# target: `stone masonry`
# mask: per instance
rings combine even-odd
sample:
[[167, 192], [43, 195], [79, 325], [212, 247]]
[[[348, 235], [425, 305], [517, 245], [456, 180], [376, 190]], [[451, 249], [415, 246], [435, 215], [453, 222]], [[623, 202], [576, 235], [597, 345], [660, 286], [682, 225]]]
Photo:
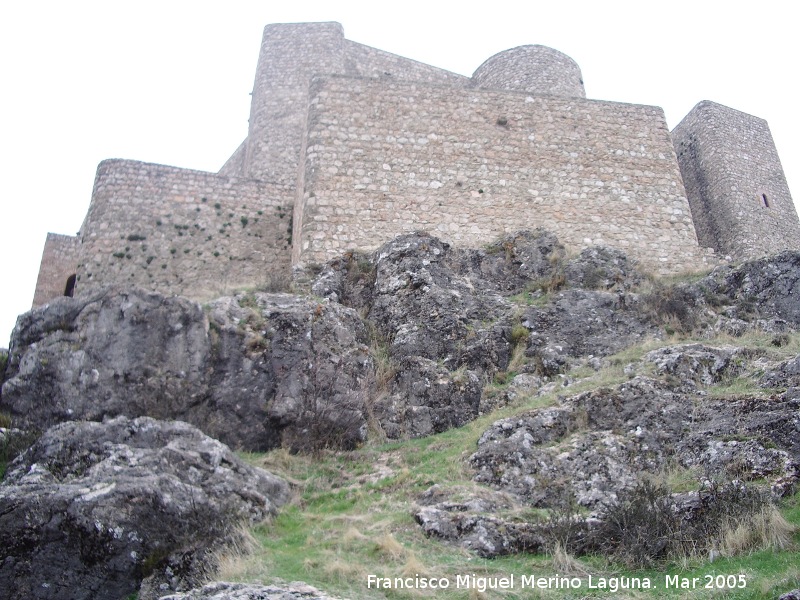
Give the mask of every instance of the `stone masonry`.
[[349, 41], [338, 23], [272, 24], [266, 27], [255, 78], [248, 136], [217, 174], [124, 160], [105, 161], [99, 165], [90, 209], [77, 237], [48, 235], [33, 306], [66, 293], [83, 293], [108, 284], [130, 285], [204, 300], [242, 287], [270, 285], [289, 276], [292, 267], [321, 263], [347, 250], [370, 251], [399, 234], [422, 229], [456, 245], [480, 246], [512, 231], [542, 227], [552, 230], [573, 251], [597, 243], [619, 248], [656, 274], [702, 269], [729, 255], [737, 260], [800, 246], [800, 225], [767, 124], [761, 119], [704, 101], [670, 134], [661, 108], [586, 99], [580, 67], [568, 56], [544, 46], [524, 46], [503, 51], [481, 64], [470, 78]]
[[700, 244], [714, 247], [718, 252], [740, 259], [778, 252], [787, 248], [800, 248], [800, 230], [793, 202], [767, 122], [761, 119], [712, 102], [704, 101], [695, 106], [672, 133], [674, 139], [685, 186], [693, 211], [695, 227]]

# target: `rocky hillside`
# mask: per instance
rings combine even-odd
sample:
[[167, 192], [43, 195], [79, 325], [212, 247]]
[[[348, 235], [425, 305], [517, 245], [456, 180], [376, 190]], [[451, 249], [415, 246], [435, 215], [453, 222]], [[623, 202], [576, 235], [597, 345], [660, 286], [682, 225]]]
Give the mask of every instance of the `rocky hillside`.
[[[137, 593], [143, 599], [186, 590], [212, 578], [224, 555], [248, 540], [253, 557], [269, 546], [242, 532], [290, 500], [286, 481], [242, 462], [219, 442], [248, 453], [283, 449], [329, 461], [358, 456], [360, 476], [339, 468], [335, 487], [366, 490], [394, 481], [405, 524], [385, 534], [391, 537], [415, 523], [410, 537], [449, 553], [458, 547], [483, 558], [553, 552], [555, 545], [573, 555], [604, 555], [633, 568], [662, 563], [689, 552], [736, 553], [724, 544], [725, 513], [746, 524], [782, 498], [793, 498], [800, 470], [800, 253], [787, 253], [675, 282], [659, 281], [639, 272], [620, 251], [594, 247], [570, 257], [554, 236], [542, 230], [511, 235], [484, 249], [459, 250], [423, 233], [401, 236], [369, 256], [354, 253], [298, 275], [295, 293], [244, 292], [203, 305], [138, 290], [109, 289], [88, 297], [64, 298], [20, 317], [2, 368], [2, 445], [7, 460], [34, 444], [9, 466], [0, 489], [0, 584], [16, 598], [118, 598]], [[432, 475], [407, 462], [402, 450], [413, 440], [435, 440], [456, 454], [457, 469]], [[630, 539], [613, 533], [619, 510], [646, 505], [665, 508], [661, 533]], [[267, 464], [293, 482], [302, 504], [309, 500], [299, 457], [284, 464]], [[345, 587], [313, 573], [301, 579], [354, 596], [373, 597], [359, 581]], [[227, 597], [263, 597], [239, 587]], [[789, 525], [778, 546], [792, 544]]]

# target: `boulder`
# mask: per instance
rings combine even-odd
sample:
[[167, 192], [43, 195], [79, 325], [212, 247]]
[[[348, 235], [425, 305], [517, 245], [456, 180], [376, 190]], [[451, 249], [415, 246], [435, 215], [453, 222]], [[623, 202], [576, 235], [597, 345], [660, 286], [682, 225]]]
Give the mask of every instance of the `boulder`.
[[417, 499], [414, 516], [426, 535], [456, 544], [485, 558], [493, 558], [498, 556], [522, 552], [536, 553], [545, 549], [541, 527], [537, 524], [516, 518], [505, 517], [507, 513], [519, 509], [513, 499], [502, 493], [484, 488], [469, 490], [446, 488], [434, 484]]
[[594, 246], [582, 249], [579, 256], [568, 261], [564, 269], [565, 285], [577, 288], [601, 290], [606, 291], [611, 290], [623, 293], [631, 288], [639, 285], [644, 281], [644, 277], [637, 271], [633, 262], [628, 259], [624, 252], [617, 249], [601, 246]]
[[670, 375], [692, 383], [708, 386], [719, 383], [726, 378], [733, 378], [742, 373], [746, 358], [750, 357], [752, 353], [741, 348], [730, 346], [713, 347], [702, 344], [686, 344], [675, 346], [669, 346], [649, 352], [645, 357], [645, 361], [654, 365], [658, 374], [663, 375]]
[[233, 447], [259, 451], [286, 444], [294, 445], [314, 428], [328, 436], [319, 444], [350, 447], [365, 437], [364, 401], [369, 392], [372, 370], [365, 327], [355, 311], [336, 304], [285, 294], [253, 293], [218, 299], [205, 310], [187, 299], [137, 290], [107, 290], [88, 298], [62, 298], [20, 317], [13, 335], [7, 371], [0, 398], [0, 411], [9, 413], [15, 426], [42, 431], [56, 423], [71, 420], [99, 420], [118, 415], [186, 420]]
[[366, 402], [374, 386], [374, 366], [369, 352], [367, 328], [355, 311], [336, 303], [288, 294], [269, 294], [257, 292], [214, 301], [209, 306], [209, 317], [214, 335], [213, 369], [208, 391], [217, 420], [230, 412], [237, 415], [237, 425], [245, 430], [257, 426], [267, 448], [282, 445], [295, 449], [351, 448], [366, 439]]
[[521, 322], [530, 332], [526, 355], [533, 357], [539, 373], [551, 376], [565, 370], [570, 362], [576, 358], [608, 356], [647, 339], [662, 336], [662, 329], [651, 321], [637, 294], [627, 294], [623, 304], [618, 294], [602, 291], [590, 291], [579, 289], [568, 289], [554, 294], [548, 304], [540, 307], [529, 307], [522, 313]]
[[10, 599], [120, 599], [136, 593], [145, 577], [156, 581], [155, 589], [174, 590], [188, 589], [213, 572], [213, 552], [234, 539], [239, 523], [258, 523], [271, 516], [290, 498], [288, 484], [270, 473], [243, 463], [230, 449], [186, 423], [159, 421], [145, 416], [133, 420], [122, 416], [103, 422], [68, 422], [51, 428], [11, 466], [0, 487], [0, 586]]
[[296, 582], [286, 585], [274, 585], [266, 586], [254, 584], [219, 582], [214, 582], [188, 592], [164, 596], [159, 600], [338, 600], [335, 597], [328, 595], [313, 587], [304, 583]]
[[421, 437], [442, 432], [452, 428], [461, 426], [475, 419], [479, 412], [483, 382], [477, 373], [464, 367], [453, 372], [429, 359], [413, 357], [408, 357], [398, 361], [396, 374], [390, 384], [391, 392], [376, 399], [373, 412], [388, 438]]

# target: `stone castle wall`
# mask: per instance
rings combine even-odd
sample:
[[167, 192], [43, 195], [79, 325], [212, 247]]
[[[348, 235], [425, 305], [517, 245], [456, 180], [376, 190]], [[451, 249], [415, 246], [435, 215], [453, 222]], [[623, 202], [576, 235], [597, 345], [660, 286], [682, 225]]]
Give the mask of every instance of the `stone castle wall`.
[[[432, 81], [457, 85], [467, 85], [471, 79], [444, 70], [346, 40], [342, 26], [337, 23], [270, 24], [265, 29], [254, 85], [249, 130], [241, 172], [227, 168], [228, 173], [286, 184], [295, 184], [305, 130], [308, 101], [308, 86], [312, 77], [319, 73], [358, 76], [379, 77], [417, 81]], [[239, 159], [232, 157], [235, 165]]]
[[34, 307], [44, 304], [56, 297], [66, 295], [71, 295], [69, 287], [70, 283], [74, 286], [74, 279], [80, 258], [80, 244], [79, 237], [48, 233], [41, 261], [33, 302]]
[[126, 160], [111, 160], [102, 162], [98, 169], [91, 206], [82, 228], [81, 263], [78, 269], [77, 290], [82, 293], [110, 283], [130, 285], [197, 298], [210, 298], [236, 288], [268, 284], [273, 278], [289, 275], [291, 209], [294, 187], [225, 177], [209, 173]]
[[399, 234], [416, 230], [426, 230], [456, 245], [477, 246], [493, 241], [502, 233], [541, 226], [555, 232], [566, 245], [578, 248], [599, 243], [621, 248], [657, 272], [672, 272], [702, 267], [706, 253], [699, 249], [664, 114], [660, 108], [571, 98], [336, 77], [314, 80], [308, 124], [308, 140], [304, 166], [302, 210], [295, 210], [294, 262], [320, 263], [348, 249], [372, 249]]
[[788, 248], [800, 248], [800, 223], [767, 122], [751, 115], [705, 100], [697, 105], [672, 132], [685, 187], [690, 203], [699, 241], [720, 253], [738, 259], [773, 253]]
[[78, 238], [48, 236], [34, 302], [38, 305], [65, 291], [67, 278], [77, 272], [76, 294], [110, 284], [133, 285], [202, 299], [240, 287], [264, 285], [289, 273], [292, 264], [324, 262], [349, 249], [370, 250], [398, 234], [423, 229], [457, 245], [481, 246], [508, 232], [542, 225], [574, 249], [599, 243], [620, 248], [654, 272], [669, 273], [702, 268], [716, 261], [706, 247], [743, 259], [787, 248], [800, 248], [800, 226], [766, 122], [712, 103], [702, 103], [674, 130], [675, 148], [660, 108], [585, 99], [581, 70], [570, 57], [544, 46], [523, 46], [500, 52], [483, 63], [470, 78], [347, 40], [339, 23], [272, 24], [265, 28], [253, 89], [248, 136], [216, 174], [130, 161], [104, 161], [99, 167], [91, 206]]

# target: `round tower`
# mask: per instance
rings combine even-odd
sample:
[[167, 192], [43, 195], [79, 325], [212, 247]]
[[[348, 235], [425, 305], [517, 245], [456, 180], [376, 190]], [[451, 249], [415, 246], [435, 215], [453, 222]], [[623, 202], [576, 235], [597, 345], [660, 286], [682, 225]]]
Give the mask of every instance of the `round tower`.
[[566, 55], [554, 49], [540, 45], [526, 45], [503, 51], [489, 58], [475, 71], [472, 78], [479, 88], [526, 92], [539, 95], [552, 95], [566, 97], [586, 97], [580, 69], [576, 62]]

